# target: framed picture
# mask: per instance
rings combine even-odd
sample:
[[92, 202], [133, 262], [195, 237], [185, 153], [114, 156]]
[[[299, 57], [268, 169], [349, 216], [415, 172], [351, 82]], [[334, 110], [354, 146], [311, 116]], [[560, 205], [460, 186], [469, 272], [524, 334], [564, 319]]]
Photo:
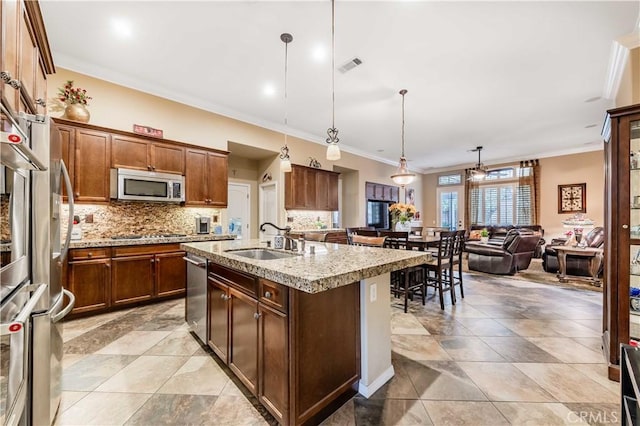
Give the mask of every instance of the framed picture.
[[409, 188], [407, 188], [405, 194], [405, 203], [411, 205], [415, 205], [415, 189]]
[[578, 184], [558, 185], [558, 213], [586, 213], [586, 183], [580, 183]]

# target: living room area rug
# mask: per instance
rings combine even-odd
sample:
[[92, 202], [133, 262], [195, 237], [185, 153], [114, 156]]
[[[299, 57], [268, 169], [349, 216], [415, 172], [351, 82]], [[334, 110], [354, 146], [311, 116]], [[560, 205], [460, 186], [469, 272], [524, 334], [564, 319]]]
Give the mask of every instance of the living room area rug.
[[542, 259], [532, 259], [531, 263], [528, 269], [520, 271], [513, 275], [498, 275], [469, 270], [468, 267], [467, 259], [463, 259], [463, 271], [467, 273], [483, 275], [490, 277], [499, 277], [523, 281], [532, 282], [566, 288], [571, 288], [594, 291], [602, 293], [602, 286], [596, 287], [586, 280], [586, 276], [584, 279], [568, 276], [567, 278], [568, 282], [559, 282], [556, 273], [550, 273], [543, 270], [542, 263]]

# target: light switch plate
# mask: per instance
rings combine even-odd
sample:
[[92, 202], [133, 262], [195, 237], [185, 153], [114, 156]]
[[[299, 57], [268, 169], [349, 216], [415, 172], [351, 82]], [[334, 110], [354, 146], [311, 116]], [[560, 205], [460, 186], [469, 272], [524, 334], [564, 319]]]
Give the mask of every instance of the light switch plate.
[[375, 302], [377, 299], [377, 286], [376, 284], [372, 284], [370, 287], [370, 302]]

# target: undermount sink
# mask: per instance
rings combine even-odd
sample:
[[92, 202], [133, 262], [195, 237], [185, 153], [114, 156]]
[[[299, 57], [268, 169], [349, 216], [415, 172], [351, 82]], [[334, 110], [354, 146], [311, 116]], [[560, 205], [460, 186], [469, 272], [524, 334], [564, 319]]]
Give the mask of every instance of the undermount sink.
[[232, 254], [252, 259], [261, 260], [270, 260], [288, 258], [297, 256], [298, 254], [261, 248], [255, 248], [251, 249], [244, 249], [228, 250], [225, 252]]

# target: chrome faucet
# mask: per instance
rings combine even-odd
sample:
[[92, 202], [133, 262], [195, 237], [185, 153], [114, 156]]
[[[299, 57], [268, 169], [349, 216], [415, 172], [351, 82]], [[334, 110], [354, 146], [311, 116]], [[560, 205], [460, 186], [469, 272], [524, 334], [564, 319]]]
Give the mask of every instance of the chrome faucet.
[[284, 236], [285, 240], [284, 250], [298, 251], [297, 250], [297, 240], [289, 235], [288, 234], [288, 230], [287, 232]]

